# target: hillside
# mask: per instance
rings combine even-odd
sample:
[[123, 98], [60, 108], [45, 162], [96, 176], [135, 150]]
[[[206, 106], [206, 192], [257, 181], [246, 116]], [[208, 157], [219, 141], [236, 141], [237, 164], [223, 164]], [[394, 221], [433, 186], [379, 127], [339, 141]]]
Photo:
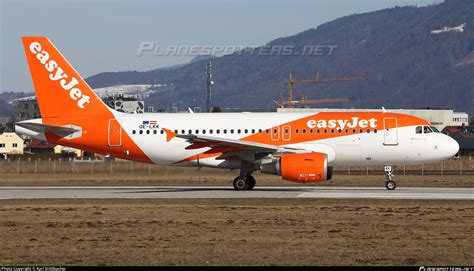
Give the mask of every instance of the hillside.
[[[338, 45], [332, 55], [314, 56], [260, 56], [248, 53], [229, 55], [213, 59], [214, 73], [213, 102], [223, 107], [276, 107], [271, 100], [280, 98], [280, 92], [287, 93], [284, 81], [290, 70], [295, 78], [310, 78], [318, 72], [324, 77], [345, 76], [364, 76], [366, 80], [358, 82], [342, 82], [329, 84], [309, 85], [297, 88], [295, 98], [300, 98], [302, 90], [307, 98], [348, 97], [351, 103], [344, 106], [358, 107], [414, 108], [419, 107], [447, 107], [474, 114], [473, 104], [474, 98], [474, 61], [472, 61], [474, 48], [474, 0], [449, 0], [441, 4], [425, 7], [398, 7], [362, 14], [346, 16], [291, 36], [277, 39], [267, 45], [290, 45], [301, 52], [305, 45]], [[87, 82], [94, 88], [123, 84], [173, 84], [174, 88], [167, 91], [154, 94], [147, 101], [158, 107], [169, 107], [174, 104], [184, 108], [188, 106], [204, 106], [205, 96], [204, 60], [175, 68], [154, 70], [145, 72], [134, 71], [110, 73], [101, 73], [87, 78]], [[429, 32], [447, 26], [456, 26], [467, 22], [463, 32], [448, 32], [435, 35]]]

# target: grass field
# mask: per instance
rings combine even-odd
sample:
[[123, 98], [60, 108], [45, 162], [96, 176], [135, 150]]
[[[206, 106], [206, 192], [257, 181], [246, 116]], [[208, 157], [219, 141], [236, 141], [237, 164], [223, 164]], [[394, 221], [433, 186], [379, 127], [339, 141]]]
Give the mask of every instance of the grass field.
[[474, 203], [470, 201], [354, 200], [276, 199], [215, 200], [186, 200], [3, 200], [0, 209], [0, 233], [2, 244], [0, 252], [0, 265], [473, 265], [474, 221]]

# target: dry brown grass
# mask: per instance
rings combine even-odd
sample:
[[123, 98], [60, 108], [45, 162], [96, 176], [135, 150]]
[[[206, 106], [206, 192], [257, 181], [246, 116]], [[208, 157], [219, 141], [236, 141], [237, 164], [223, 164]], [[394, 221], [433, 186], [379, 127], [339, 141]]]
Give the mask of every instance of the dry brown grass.
[[[188, 169], [187, 171], [165, 172], [149, 174], [145, 173], [104, 174], [104, 173], [91, 175], [86, 173], [78, 174], [0, 174], [0, 186], [76, 186], [80, 185], [95, 186], [110, 186], [114, 185], [125, 186], [133, 186], [144, 185], [148, 186], [163, 185], [221, 185], [232, 186], [232, 181], [238, 173], [237, 171], [219, 170], [198, 171]], [[419, 175], [396, 175], [397, 183], [399, 187], [408, 186], [427, 186], [474, 187], [474, 177], [467, 175], [455, 175], [447, 176], [427, 175], [423, 176]], [[318, 186], [383, 186], [383, 173], [376, 175], [350, 175], [338, 174], [334, 175], [332, 180], [313, 185]], [[281, 180], [282, 177], [256, 173], [255, 176], [257, 180], [257, 185], [274, 186], [293, 186], [301, 184], [284, 181]]]
[[2, 245], [0, 252], [0, 265], [473, 265], [474, 219], [474, 203], [470, 201], [345, 200], [288, 199], [187, 200], [13, 200], [3, 201], [0, 210], [0, 233]]

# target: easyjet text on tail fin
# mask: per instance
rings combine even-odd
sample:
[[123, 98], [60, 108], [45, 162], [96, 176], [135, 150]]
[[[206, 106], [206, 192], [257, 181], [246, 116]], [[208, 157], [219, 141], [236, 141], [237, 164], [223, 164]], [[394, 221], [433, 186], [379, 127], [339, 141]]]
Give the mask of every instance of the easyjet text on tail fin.
[[106, 115], [111, 114], [108, 108], [54, 46], [47, 37], [22, 37], [25, 52], [32, 78], [40, 110], [41, 114], [43, 118], [73, 117]]

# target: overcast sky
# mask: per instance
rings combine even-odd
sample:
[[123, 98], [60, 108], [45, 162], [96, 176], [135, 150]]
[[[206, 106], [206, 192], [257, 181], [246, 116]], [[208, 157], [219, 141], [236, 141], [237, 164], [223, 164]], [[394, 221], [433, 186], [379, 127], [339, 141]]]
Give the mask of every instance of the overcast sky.
[[203, 0], [199, 1], [183, 0], [156, 1], [72, 0], [68, 1], [52, 0], [0, 0], [0, 91], [32, 91], [33, 89], [20, 37], [30, 35], [46, 35], [84, 78], [100, 72], [131, 70], [148, 70], [188, 62], [193, 56], [155, 56], [151, 53], [145, 53], [141, 56], [136, 56], [140, 42], [151, 42], [164, 49], [174, 45], [207, 46], [225, 45], [246, 46], [255, 46], [262, 45], [276, 38], [292, 35], [337, 18], [356, 13], [361, 13], [396, 6], [412, 5], [421, 6], [440, 2], [440, 0], [264, 0], [257, 1], [247, 0]]

